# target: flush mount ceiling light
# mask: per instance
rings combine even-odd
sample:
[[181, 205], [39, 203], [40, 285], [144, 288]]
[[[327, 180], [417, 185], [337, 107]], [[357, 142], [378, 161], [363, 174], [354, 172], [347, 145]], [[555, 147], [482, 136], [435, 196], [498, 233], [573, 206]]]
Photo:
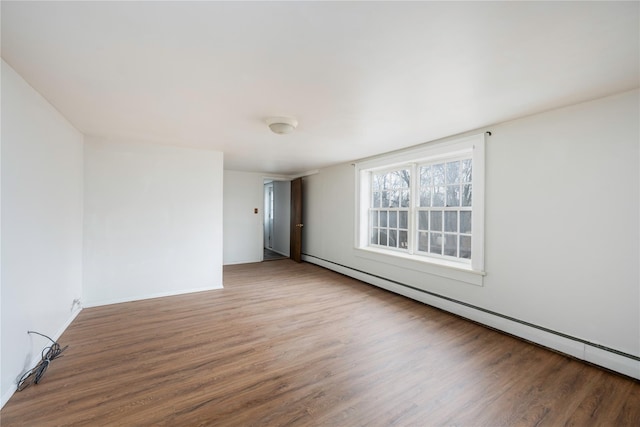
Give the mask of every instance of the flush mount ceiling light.
[[266, 119], [266, 122], [271, 130], [273, 132], [277, 134], [288, 134], [292, 132], [296, 128], [298, 123], [296, 119], [289, 117], [271, 117]]

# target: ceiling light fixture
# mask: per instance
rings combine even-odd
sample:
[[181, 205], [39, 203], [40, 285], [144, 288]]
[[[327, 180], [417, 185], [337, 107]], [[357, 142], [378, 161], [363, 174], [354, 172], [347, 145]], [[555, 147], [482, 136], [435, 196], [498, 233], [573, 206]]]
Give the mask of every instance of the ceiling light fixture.
[[277, 134], [288, 134], [292, 132], [297, 127], [298, 123], [296, 119], [289, 117], [271, 117], [266, 119], [266, 122], [271, 130], [273, 132]]

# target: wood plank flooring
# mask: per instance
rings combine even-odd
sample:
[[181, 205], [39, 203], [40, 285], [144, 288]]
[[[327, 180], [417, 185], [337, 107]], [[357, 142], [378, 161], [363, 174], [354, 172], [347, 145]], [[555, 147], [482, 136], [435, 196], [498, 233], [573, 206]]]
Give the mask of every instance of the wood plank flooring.
[[0, 413], [1, 426], [138, 426], [157, 425], [180, 426], [467, 426], [640, 426], [640, 383], [516, 339], [405, 298], [307, 263], [299, 264], [287, 259], [273, 262], [228, 266], [223, 270], [226, 289], [84, 309], [58, 342], [69, 347], [62, 358], [53, 361], [42, 382], [14, 395]]

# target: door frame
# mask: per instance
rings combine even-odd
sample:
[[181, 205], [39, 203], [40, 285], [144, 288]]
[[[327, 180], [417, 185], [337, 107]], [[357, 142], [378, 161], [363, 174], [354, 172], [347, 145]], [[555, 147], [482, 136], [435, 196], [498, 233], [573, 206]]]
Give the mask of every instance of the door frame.
[[[267, 246], [267, 242], [265, 241], [266, 215], [266, 200], [267, 196], [266, 193], [265, 188], [268, 184], [272, 184], [276, 182], [291, 182], [291, 178], [282, 176], [274, 176], [264, 175], [262, 178], [262, 202], [261, 206], [263, 211], [261, 217], [261, 222], [260, 239], [263, 250], [261, 253], [261, 261], [264, 261], [264, 250]], [[288, 209], [290, 215], [290, 203], [286, 203], [286, 209]], [[272, 185], [273, 190], [273, 196], [275, 199], [275, 186]], [[273, 251], [273, 238], [272, 236], [271, 249]], [[283, 253], [275, 249], [275, 252], [282, 254]], [[290, 257], [291, 248], [289, 248], [289, 253], [288, 257]], [[275, 222], [276, 218], [274, 214], [273, 221]]]

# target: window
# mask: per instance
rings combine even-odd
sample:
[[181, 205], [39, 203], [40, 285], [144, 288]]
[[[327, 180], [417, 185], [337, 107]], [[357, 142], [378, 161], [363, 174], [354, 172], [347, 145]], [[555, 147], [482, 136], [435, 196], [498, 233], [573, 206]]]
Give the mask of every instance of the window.
[[451, 159], [420, 165], [418, 169], [419, 200], [417, 200], [417, 243], [415, 249], [417, 253], [442, 256], [462, 260], [470, 260], [472, 251], [471, 245], [472, 233], [472, 159], [470, 154], [467, 158]]
[[483, 271], [484, 173], [484, 134], [443, 143], [424, 146], [358, 163], [356, 176], [359, 193], [356, 222], [359, 235], [355, 237], [358, 249], [415, 261], [479, 272]]
[[399, 169], [388, 172], [374, 173], [371, 182], [371, 202], [369, 212], [369, 228], [370, 244], [376, 246], [404, 249], [408, 249], [409, 216], [410, 198], [410, 179], [411, 175], [409, 169]]

